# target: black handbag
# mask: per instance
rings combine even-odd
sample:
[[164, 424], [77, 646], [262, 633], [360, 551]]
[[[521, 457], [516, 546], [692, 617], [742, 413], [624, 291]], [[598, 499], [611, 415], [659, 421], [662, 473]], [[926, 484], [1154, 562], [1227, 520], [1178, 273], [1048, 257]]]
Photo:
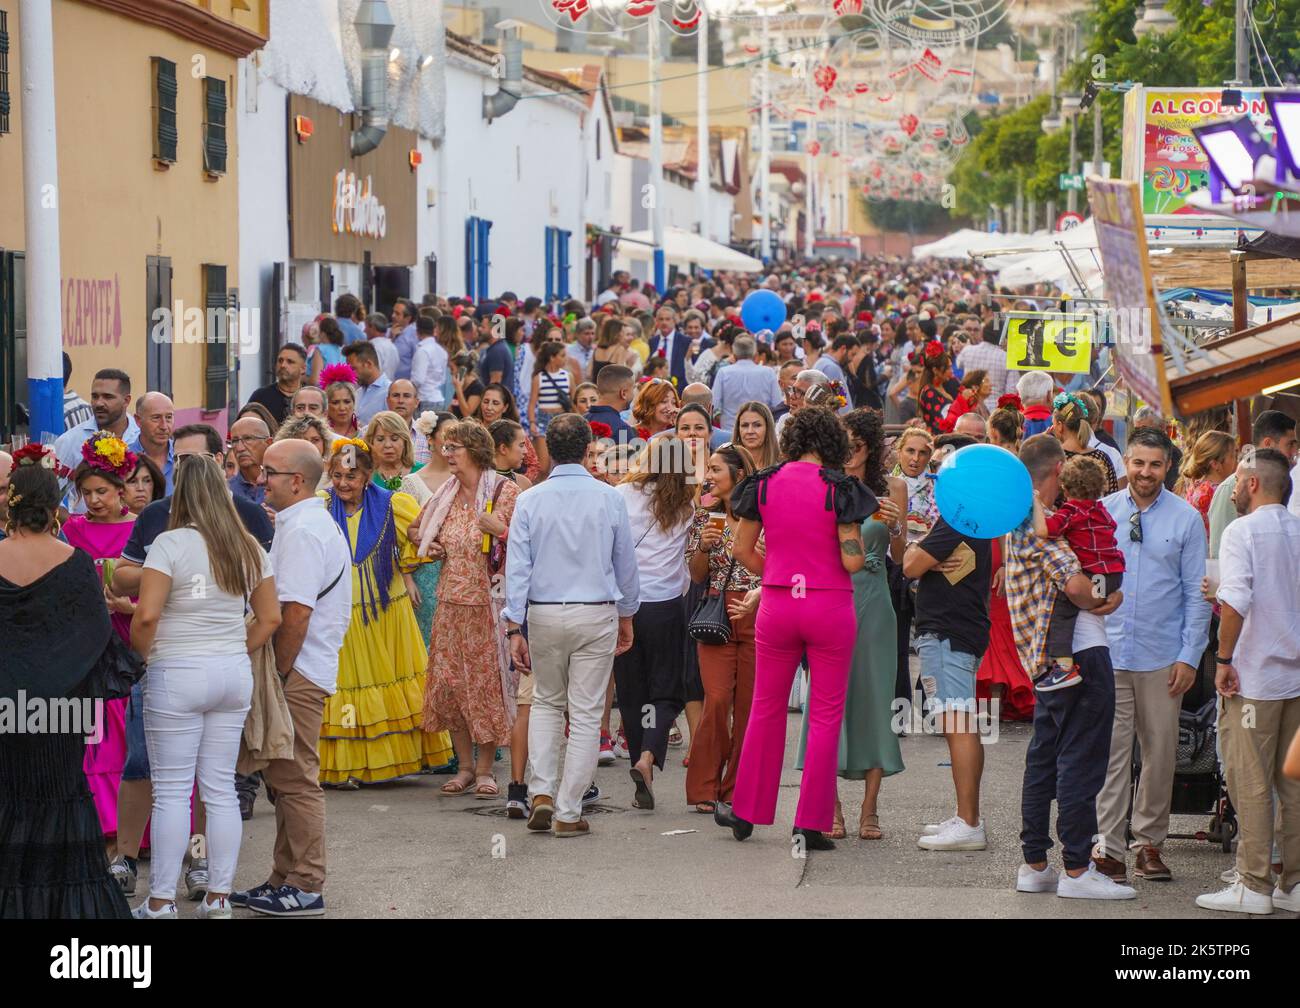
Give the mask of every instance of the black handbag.
[[729, 585], [736, 563], [733, 556], [724, 581], [724, 590], [716, 595], [706, 594], [700, 601], [688, 625], [688, 634], [693, 640], [706, 645], [720, 646], [728, 643], [732, 635], [732, 628], [727, 610], [725, 586]]
[[110, 636], [103, 652], [85, 681], [90, 695], [110, 700], [128, 697], [133, 686], [144, 676], [146, 669], [144, 660], [117, 636], [115, 630]]

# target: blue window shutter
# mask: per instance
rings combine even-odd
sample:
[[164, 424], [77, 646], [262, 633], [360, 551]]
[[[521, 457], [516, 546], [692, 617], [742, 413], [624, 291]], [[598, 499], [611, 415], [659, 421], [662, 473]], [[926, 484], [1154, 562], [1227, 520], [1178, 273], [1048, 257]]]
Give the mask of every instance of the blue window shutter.
[[548, 226], [544, 228], [545, 244], [544, 256], [545, 268], [545, 300], [550, 301], [555, 300], [554, 263], [553, 228]]
[[478, 226], [478, 272], [477, 295], [478, 299], [485, 299], [489, 297], [490, 233], [492, 222], [481, 218], [477, 220]]
[[560, 298], [565, 299], [569, 298], [571, 294], [570, 287], [570, 244], [572, 232], [565, 230], [557, 230], [557, 239], [559, 247], [559, 271], [558, 294]]
[[475, 261], [476, 217], [467, 217], [465, 224], [465, 290], [471, 300], [475, 300], [476, 265]]

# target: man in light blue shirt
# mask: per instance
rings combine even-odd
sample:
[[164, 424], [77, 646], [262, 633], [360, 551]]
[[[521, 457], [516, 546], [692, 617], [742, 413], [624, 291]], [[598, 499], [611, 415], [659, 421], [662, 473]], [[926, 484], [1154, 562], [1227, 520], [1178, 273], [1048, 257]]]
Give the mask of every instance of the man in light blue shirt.
[[395, 303], [392, 310], [390, 335], [397, 350], [399, 361], [395, 379], [410, 378], [412, 358], [418, 345], [418, 336], [415, 321], [415, 308], [408, 299], [400, 298]]
[[366, 334], [360, 323], [364, 318], [360, 301], [354, 294], [344, 293], [337, 298], [334, 305], [336, 319], [343, 334], [345, 346], [366, 339]]
[[139, 426], [133, 414], [127, 411], [131, 398], [131, 379], [125, 372], [115, 369], [103, 369], [95, 374], [91, 389], [92, 418], [67, 430], [55, 440], [54, 449], [58, 463], [66, 473], [60, 472], [60, 487], [65, 496], [64, 502], [71, 513], [85, 513], [85, 503], [72, 485], [71, 474], [83, 460], [81, 450], [85, 441], [98, 430], [108, 430], [130, 445], [138, 440], [140, 433]]
[[135, 417], [139, 432], [137, 439], [127, 444], [131, 451], [148, 456], [158, 467], [164, 476], [165, 486], [164, 495], [169, 496], [173, 493], [174, 448], [172, 441], [174, 426], [174, 404], [170, 398], [160, 392], [147, 392], [136, 401]]
[[[592, 433], [587, 421], [575, 414], [561, 414], [547, 427], [546, 444], [555, 466], [546, 480], [519, 496], [510, 525], [505, 576], [505, 628], [515, 665], [522, 674], [534, 676], [528, 738], [531, 772], [527, 794], [532, 803], [527, 828], [537, 833], [553, 829], [557, 837], [582, 836], [590, 831], [581, 815], [583, 794], [593, 779], [599, 753], [600, 722], [614, 657], [632, 645], [632, 617], [638, 609], [639, 579], [627, 508], [617, 490], [594, 479], [583, 464]], [[557, 782], [566, 706], [570, 727], [562, 781]], [[527, 615], [529, 638], [521, 631]]]
[[732, 350], [736, 363], [717, 371], [712, 386], [714, 404], [721, 414], [721, 426], [724, 431], [733, 430], [739, 409], [748, 401], [759, 401], [776, 410], [784, 401], [775, 370], [755, 363], [756, 342], [752, 335], [742, 335], [734, 339]]
[[1140, 428], [1131, 435], [1124, 457], [1129, 487], [1101, 501], [1117, 525], [1116, 538], [1124, 557], [1123, 602], [1106, 624], [1115, 675], [1116, 703], [1107, 779], [1096, 801], [1104, 856], [1098, 859], [1098, 869], [1120, 882], [1125, 872], [1125, 818], [1129, 806], [1133, 742], [1136, 737], [1142, 753], [1142, 769], [1132, 807], [1131, 825], [1138, 877], [1154, 881], [1170, 880], [1171, 873], [1161, 860], [1161, 847], [1167, 835], [1182, 695], [1193, 685], [1208, 639], [1210, 608], [1200, 592], [1208, 544], [1199, 511], [1163, 486], [1172, 455], [1172, 442], [1157, 428]]
[[388, 392], [391, 382], [381, 368], [376, 347], [367, 340], [345, 346], [344, 357], [358, 375], [358, 384], [355, 410], [360, 428], [363, 432], [377, 412], [387, 409]]

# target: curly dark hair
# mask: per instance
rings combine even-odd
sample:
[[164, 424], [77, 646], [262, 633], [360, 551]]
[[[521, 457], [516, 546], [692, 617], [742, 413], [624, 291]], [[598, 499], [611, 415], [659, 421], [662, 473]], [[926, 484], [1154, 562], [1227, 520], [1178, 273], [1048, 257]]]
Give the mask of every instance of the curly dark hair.
[[850, 438], [860, 441], [866, 448], [867, 453], [863, 483], [878, 496], [888, 494], [888, 483], [885, 472], [886, 455], [884, 445], [884, 426], [882, 416], [873, 410], [865, 408], [859, 408], [839, 418]]
[[555, 417], [548, 425], [545, 439], [549, 453], [554, 464], [583, 464], [587, 446], [594, 438], [589, 423], [579, 414], [564, 413]]
[[820, 458], [823, 466], [830, 468], [842, 468], [850, 456], [848, 436], [834, 411], [830, 407], [808, 406], [789, 415], [782, 428], [780, 439], [781, 453], [786, 460], [793, 461], [808, 453], [814, 453]]
[[55, 520], [62, 495], [60, 491], [59, 482], [53, 471], [37, 464], [25, 464], [12, 467], [10, 483], [10, 501], [8, 525], [9, 533], [19, 528], [38, 533], [49, 530]]

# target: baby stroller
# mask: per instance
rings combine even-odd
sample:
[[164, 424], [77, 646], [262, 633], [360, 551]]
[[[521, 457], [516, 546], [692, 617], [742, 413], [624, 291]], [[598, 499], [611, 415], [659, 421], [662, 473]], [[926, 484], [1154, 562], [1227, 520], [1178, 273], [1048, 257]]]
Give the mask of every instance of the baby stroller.
[[[1239, 828], [1217, 757], [1217, 696], [1213, 688], [1213, 650], [1211, 650], [1207, 685], [1206, 662], [1202, 662], [1198, 683], [1186, 694], [1179, 718], [1179, 732], [1170, 812], [1177, 815], [1211, 815], [1206, 828], [1190, 834], [1168, 833], [1168, 838], [1204, 841], [1220, 844], [1224, 853], [1229, 853]], [[1135, 741], [1133, 757], [1129, 810], [1130, 819], [1141, 766], [1140, 748]], [[1129, 831], [1128, 840], [1134, 839]]]

